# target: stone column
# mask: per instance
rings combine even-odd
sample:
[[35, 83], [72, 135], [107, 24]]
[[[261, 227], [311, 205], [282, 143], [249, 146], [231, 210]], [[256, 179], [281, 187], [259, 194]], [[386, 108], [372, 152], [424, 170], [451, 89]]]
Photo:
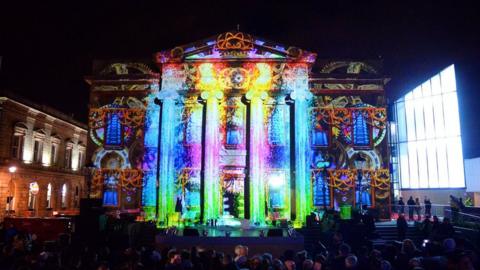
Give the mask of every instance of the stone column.
[[312, 96], [312, 95], [308, 88], [308, 73], [306, 67], [300, 67], [302, 66], [293, 68], [291, 76], [291, 89], [293, 90], [290, 95], [291, 99], [295, 101], [294, 106], [294, 130], [295, 140], [294, 144], [295, 154], [295, 192], [296, 214], [296, 222], [301, 224], [306, 221], [306, 217], [312, 209], [313, 205], [312, 196], [312, 186], [310, 176], [310, 171], [308, 159], [310, 146], [309, 145], [308, 134], [309, 130], [308, 126], [309, 120], [308, 110], [309, 100]]
[[246, 98], [250, 101], [250, 130], [249, 165], [250, 212], [250, 222], [263, 224], [265, 221], [265, 194], [264, 171], [264, 144], [265, 140], [264, 113], [264, 101], [268, 96], [265, 91], [257, 91], [251, 90], [246, 94]]
[[158, 196], [158, 214], [157, 221], [162, 222], [166, 225], [168, 214], [174, 213], [175, 209], [174, 192], [175, 169], [174, 167], [175, 155], [174, 151], [175, 135], [175, 107], [176, 99], [179, 95], [175, 92], [164, 92], [159, 94], [162, 102], [161, 125], [161, 130], [160, 134], [161, 138], [160, 145], [159, 183]]
[[158, 94], [158, 98], [162, 101], [161, 110], [160, 147], [159, 154], [158, 190], [157, 205], [157, 222], [161, 222], [165, 225], [167, 225], [168, 214], [175, 213], [175, 200], [174, 196], [175, 180], [175, 151], [174, 153], [176, 116], [175, 114], [176, 102], [179, 97], [178, 91], [184, 89], [185, 85], [185, 75], [182, 67], [176, 64], [170, 64], [162, 66], [162, 77], [161, 90]]
[[219, 102], [223, 97], [223, 93], [220, 91], [211, 90], [201, 92], [201, 98], [206, 101], [206, 111], [205, 134], [204, 141], [205, 145], [204, 160], [204, 220], [213, 219], [217, 219], [220, 217], [222, 201], [221, 200], [221, 193], [219, 169], [219, 159], [221, 143], [219, 129]]

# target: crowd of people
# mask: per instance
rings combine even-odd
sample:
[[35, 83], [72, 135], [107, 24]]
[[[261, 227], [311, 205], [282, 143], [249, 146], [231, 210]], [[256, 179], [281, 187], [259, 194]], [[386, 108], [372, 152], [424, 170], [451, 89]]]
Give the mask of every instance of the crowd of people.
[[364, 270], [371, 269], [375, 270], [404, 269], [426, 270], [457, 269], [463, 270], [480, 269], [478, 254], [475, 250], [475, 244], [465, 238], [455, 237], [453, 229], [446, 218], [441, 222], [434, 218], [432, 222], [424, 220], [420, 232], [425, 234], [425, 240], [420, 243], [399, 237], [399, 241], [376, 245], [369, 238], [375, 237], [370, 223], [371, 218], [368, 214], [355, 214], [351, 221], [340, 221], [336, 213], [326, 213], [316, 225], [321, 226], [323, 234], [316, 248], [308, 252], [304, 250], [299, 251], [287, 250], [280, 256], [274, 257], [267, 250], [258, 254], [250, 254], [248, 246], [238, 245], [228, 253], [193, 246], [187, 250], [173, 247], [157, 248], [152, 244], [129, 245], [122, 234], [103, 234], [97, 237], [94, 242], [89, 242], [73, 234], [62, 234], [57, 241], [40, 243], [35, 236], [25, 232], [18, 231], [11, 226], [2, 230], [4, 237], [1, 244], [0, 269], [95, 269], [99, 270], [116, 269], [146, 269], [185, 270], [189, 269], [210, 270], [237, 270], [241, 269], [260, 270]]

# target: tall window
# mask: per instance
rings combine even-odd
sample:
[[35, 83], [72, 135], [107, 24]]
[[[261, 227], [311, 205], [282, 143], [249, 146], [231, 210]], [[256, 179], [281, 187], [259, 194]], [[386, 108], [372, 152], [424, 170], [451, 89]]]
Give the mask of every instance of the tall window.
[[78, 158], [78, 168], [82, 168], [83, 164], [84, 157], [84, 153], [83, 151], [79, 151]]
[[67, 185], [65, 184], [62, 185], [61, 194], [61, 206], [62, 208], [66, 208], [67, 206]]
[[52, 143], [51, 148], [51, 155], [50, 158], [51, 156], [50, 164], [53, 165], [51, 166], [56, 165], [58, 152], [58, 145]]
[[23, 151], [24, 135], [22, 134], [15, 134], [12, 139], [12, 157], [18, 159], [22, 159], [23, 155]]
[[43, 141], [41, 140], [36, 140], [38, 139], [34, 140], [33, 158], [33, 161], [39, 163], [41, 163], [42, 159], [43, 149]]
[[108, 119], [106, 131], [106, 144], [109, 145], [120, 145], [121, 143], [121, 139], [122, 129], [119, 115], [116, 113], [111, 113], [108, 115]]
[[47, 194], [46, 207], [47, 209], [51, 209], [52, 207], [51, 197], [52, 193], [52, 185], [49, 183], [47, 187]]
[[457, 96], [454, 66], [452, 65], [420, 85], [395, 102], [394, 110], [397, 127], [397, 157], [399, 161], [399, 168], [398, 172], [401, 185], [403, 189], [428, 188], [461, 188], [465, 187], [463, 158], [460, 125], [459, 110]]
[[28, 206], [29, 211], [30, 210], [34, 210], [36, 205], [36, 197], [39, 191], [39, 187], [37, 182], [31, 182], [29, 186]]
[[65, 152], [65, 167], [68, 169], [72, 168], [72, 147], [71, 145], [67, 145]]

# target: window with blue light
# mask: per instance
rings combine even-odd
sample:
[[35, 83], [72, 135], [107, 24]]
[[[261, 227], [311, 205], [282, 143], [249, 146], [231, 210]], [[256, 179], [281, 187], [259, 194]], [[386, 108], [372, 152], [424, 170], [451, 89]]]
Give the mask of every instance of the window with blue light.
[[106, 138], [106, 144], [109, 145], [120, 145], [121, 143], [122, 129], [119, 115], [116, 113], [110, 113], [108, 116]]
[[324, 176], [322, 172], [318, 172], [314, 173], [313, 178], [314, 176], [313, 183], [314, 181], [313, 194], [313, 200], [314, 206], [327, 206], [327, 208], [330, 204], [330, 196], [329, 191], [330, 193], [329, 187], [327, 181], [329, 180], [327, 179], [324, 180]]
[[367, 122], [367, 120], [364, 113], [360, 111], [354, 111], [353, 113], [352, 111], [353, 123], [353, 144], [356, 146], [369, 146], [370, 144], [369, 128]]

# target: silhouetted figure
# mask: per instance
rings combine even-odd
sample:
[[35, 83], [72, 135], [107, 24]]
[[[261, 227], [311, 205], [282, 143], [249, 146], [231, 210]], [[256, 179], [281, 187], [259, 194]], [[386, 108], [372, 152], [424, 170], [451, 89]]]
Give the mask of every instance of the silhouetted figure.
[[452, 238], [455, 232], [453, 227], [451, 223], [449, 218], [444, 218], [442, 223], [440, 224], [439, 233], [441, 239], [450, 238]]
[[450, 195], [450, 205], [452, 217], [452, 220], [454, 223], [458, 221], [459, 205], [459, 201], [452, 195]]
[[423, 222], [422, 221], [421, 230], [422, 234], [424, 239], [428, 239], [429, 238], [432, 231], [432, 224], [429, 218], [425, 218]]
[[399, 215], [404, 214], [404, 210], [405, 204], [402, 197], [401, 196], [398, 202], [399, 208]]
[[415, 202], [412, 196], [411, 195], [408, 201], [407, 201], [409, 216], [409, 220], [413, 220], [414, 209], [415, 207]]
[[402, 214], [398, 217], [397, 222], [397, 226], [398, 236], [399, 240], [401, 240], [405, 239], [406, 232], [408, 228], [408, 224], [406, 220], [404, 215]]
[[426, 217], [430, 217], [431, 216], [431, 212], [432, 204], [429, 198], [425, 197], [424, 203], [425, 205], [425, 215]]
[[175, 212], [177, 212], [181, 214], [182, 212], [182, 199], [179, 197], [177, 197], [175, 207]]
[[421, 219], [421, 207], [420, 202], [418, 196], [415, 200], [415, 211], [417, 216], [417, 220], [420, 221]]

